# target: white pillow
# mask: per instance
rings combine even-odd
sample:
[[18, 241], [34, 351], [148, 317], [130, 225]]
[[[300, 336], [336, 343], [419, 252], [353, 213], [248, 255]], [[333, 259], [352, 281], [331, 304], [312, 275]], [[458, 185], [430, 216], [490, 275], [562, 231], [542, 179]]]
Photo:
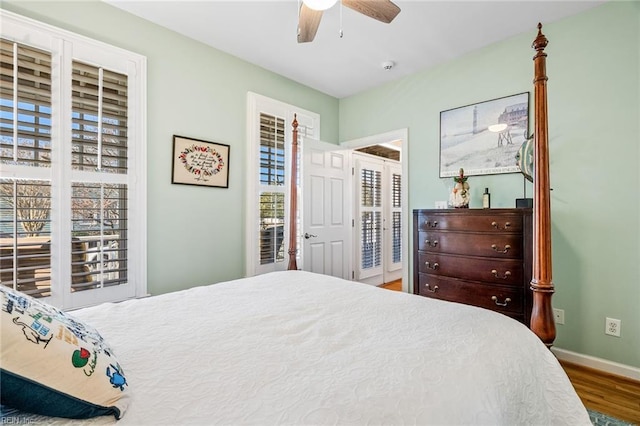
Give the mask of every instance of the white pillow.
[[0, 285], [0, 322], [1, 326], [0, 349], [0, 385], [1, 403], [9, 407], [32, 413], [50, 416], [81, 419], [104, 415], [114, 415], [117, 420], [122, 417], [130, 401], [129, 388], [122, 367], [105, 341], [95, 329], [70, 315], [34, 298]]

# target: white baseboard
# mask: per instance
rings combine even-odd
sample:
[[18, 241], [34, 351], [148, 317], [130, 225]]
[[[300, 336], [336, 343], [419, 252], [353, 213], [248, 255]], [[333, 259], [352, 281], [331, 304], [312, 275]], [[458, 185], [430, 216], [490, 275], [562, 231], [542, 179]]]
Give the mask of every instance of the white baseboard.
[[638, 368], [595, 357], [574, 352], [553, 346], [551, 349], [558, 359], [609, 373], [635, 380], [640, 381], [640, 368]]

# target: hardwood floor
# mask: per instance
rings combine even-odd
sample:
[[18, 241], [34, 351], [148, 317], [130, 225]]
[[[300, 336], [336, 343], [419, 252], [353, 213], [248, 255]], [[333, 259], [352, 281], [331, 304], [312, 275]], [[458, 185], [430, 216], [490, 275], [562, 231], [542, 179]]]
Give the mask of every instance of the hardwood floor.
[[[640, 382], [594, 369], [567, 362], [561, 361], [562, 366], [567, 374], [583, 404], [588, 408], [640, 426]], [[398, 280], [380, 285], [380, 287], [396, 291], [402, 291], [402, 281]]]
[[617, 418], [625, 421], [640, 425], [640, 382], [605, 372], [567, 362], [561, 361], [562, 365], [583, 403], [588, 408]]
[[380, 287], [391, 290], [396, 291], [402, 291], [402, 280], [400, 279], [395, 281], [394, 281], [380, 285]]

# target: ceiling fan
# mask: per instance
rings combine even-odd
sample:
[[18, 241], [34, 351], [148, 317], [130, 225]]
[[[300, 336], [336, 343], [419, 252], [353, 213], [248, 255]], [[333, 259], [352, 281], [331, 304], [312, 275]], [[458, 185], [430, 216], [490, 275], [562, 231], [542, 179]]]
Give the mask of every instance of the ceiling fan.
[[[299, 15], [298, 34], [297, 38], [299, 43], [304, 43], [313, 41], [320, 23], [324, 11], [333, 6], [337, 0], [303, 0], [300, 7]], [[341, 0], [342, 5], [384, 23], [389, 23], [400, 13], [400, 8], [390, 0]]]

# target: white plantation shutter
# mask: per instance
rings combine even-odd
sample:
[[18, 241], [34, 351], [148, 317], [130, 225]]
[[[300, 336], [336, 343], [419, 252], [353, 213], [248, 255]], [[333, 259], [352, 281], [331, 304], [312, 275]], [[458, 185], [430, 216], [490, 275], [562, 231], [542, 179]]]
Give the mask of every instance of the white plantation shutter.
[[0, 179], [0, 228], [2, 232], [0, 239], [0, 280], [2, 284], [36, 297], [51, 296], [51, 252], [49, 248], [51, 237], [51, 188], [49, 182], [33, 180]]
[[3, 176], [0, 180], [0, 283], [36, 297], [51, 296], [51, 252], [49, 248], [51, 239], [51, 191], [50, 178], [51, 156], [51, 112], [52, 108], [51, 79], [51, 54], [47, 52], [1, 38], [0, 43], [0, 162], [3, 169], [13, 169], [12, 176]]
[[393, 161], [389, 161], [385, 160], [384, 171], [385, 186], [383, 198], [383, 203], [385, 207], [385, 214], [384, 225], [385, 231], [383, 235], [384, 259], [384, 274], [383, 281], [388, 282], [396, 279], [401, 276], [402, 264], [403, 257], [402, 250], [402, 236], [403, 232], [402, 209], [402, 169], [400, 164]]
[[0, 119], [0, 159], [3, 163], [10, 162], [15, 164], [44, 167], [49, 167], [51, 162], [51, 54], [40, 50], [4, 39], [0, 39]]
[[399, 265], [402, 261], [402, 201], [401, 197], [402, 177], [400, 173], [391, 173], [391, 240], [391, 262]]
[[[86, 172], [78, 175], [86, 181], [73, 181], [72, 186], [72, 207], [71, 224], [72, 241], [83, 241], [85, 245], [72, 244], [72, 289], [78, 291], [127, 284], [128, 224], [127, 196], [128, 187], [126, 177], [128, 171], [128, 141], [127, 126], [128, 108], [127, 75], [73, 60], [72, 79], [72, 128], [71, 165], [74, 170]], [[106, 172], [119, 176], [103, 176]]]
[[127, 174], [127, 112], [127, 76], [122, 74], [74, 61], [73, 65], [72, 94], [73, 113], [72, 118], [72, 165], [75, 170], [98, 171], [123, 174]]
[[141, 56], [0, 10], [3, 24], [0, 46], [0, 233], [0, 283], [37, 296], [50, 298], [49, 302], [61, 308], [69, 308], [129, 298], [146, 293], [146, 236], [145, 173], [134, 173], [144, 169], [145, 139], [145, 85], [146, 60]]
[[283, 118], [264, 113], [260, 113], [260, 181], [261, 185], [276, 186], [284, 186], [285, 180], [285, 122]]
[[[73, 290], [78, 291], [118, 285], [127, 283], [127, 268], [128, 264], [127, 255], [127, 192], [125, 186], [117, 184], [91, 183], [87, 182], [83, 183], [73, 182], [72, 187], [72, 270], [71, 277]], [[73, 244], [77, 241], [84, 244]]]
[[285, 122], [283, 118], [260, 112], [260, 135], [259, 139], [260, 153], [260, 162], [259, 171], [260, 181], [259, 204], [260, 211], [259, 236], [259, 262], [261, 265], [285, 262], [284, 230], [285, 220]]
[[373, 275], [380, 274], [382, 265], [382, 219], [383, 215], [382, 202], [382, 168], [379, 166], [374, 166], [370, 165], [365, 162], [360, 162], [360, 190], [359, 205], [361, 233], [359, 278], [361, 279]]

